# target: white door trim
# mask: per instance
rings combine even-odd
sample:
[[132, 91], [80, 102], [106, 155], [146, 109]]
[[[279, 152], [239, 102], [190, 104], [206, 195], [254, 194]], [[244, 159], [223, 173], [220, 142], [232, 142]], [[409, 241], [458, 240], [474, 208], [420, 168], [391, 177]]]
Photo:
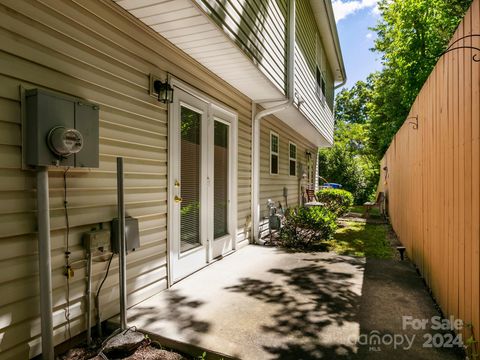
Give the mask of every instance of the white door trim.
[[[212, 226], [209, 238], [212, 246], [209, 247], [209, 259], [223, 255], [229, 251], [233, 251], [236, 249], [237, 237], [237, 152], [237, 132], [236, 117], [232, 114], [223, 111], [212, 104], [210, 114], [211, 114], [210, 125], [213, 127], [215, 120], [228, 125], [229, 131], [228, 138], [229, 143], [228, 179], [229, 177], [228, 192], [228, 234], [218, 239], [214, 239]], [[214, 215], [213, 210], [213, 192], [209, 193], [210, 198], [209, 217], [213, 219]], [[212, 141], [210, 145], [210, 157], [213, 158], [213, 151], [214, 145]], [[209, 169], [210, 178], [213, 179], [213, 165]], [[226, 247], [225, 244], [227, 248], [231, 247], [231, 249], [224, 251], [218, 250]]]
[[[170, 150], [169, 155], [170, 170], [168, 195], [169, 207], [169, 225], [172, 230], [169, 234], [170, 244], [169, 254], [171, 282], [176, 282], [196, 271], [207, 264], [208, 260], [208, 194], [207, 173], [208, 155], [207, 151], [208, 137], [208, 114], [209, 110], [208, 103], [201, 100], [178, 88], [171, 109], [171, 115], [174, 120], [169, 123]], [[181, 203], [174, 201], [175, 196], [182, 197], [182, 190], [185, 180], [181, 176], [181, 144], [180, 111], [184, 108], [189, 109], [201, 115], [200, 126], [201, 139], [200, 144], [200, 180], [198, 185], [200, 190], [199, 207], [199, 245], [182, 253], [181, 248]]]
[[[168, 81], [173, 88], [178, 88], [201, 101], [208, 103], [207, 120], [207, 127], [201, 127], [205, 130], [208, 126], [209, 131], [202, 134], [202, 141], [207, 141], [206, 135], [212, 133], [213, 127], [214, 119], [222, 120], [229, 124], [231, 145], [229, 161], [229, 172], [230, 180], [229, 197], [230, 201], [229, 212], [229, 232], [232, 238], [232, 251], [236, 250], [237, 244], [237, 196], [238, 190], [237, 185], [238, 163], [238, 116], [235, 110], [221, 103], [193, 87], [169, 74]], [[178, 103], [168, 104], [168, 149], [167, 182], [168, 186], [167, 191], [167, 273], [167, 286], [170, 287], [177, 280], [174, 280], [172, 266], [174, 246], [173, 242], [175, 229], [175, 220], [173, 215], [175, 210], [175, 203], [173, 200], [175, 185], [175, 179], [173, 175], [177, 170], [178, 162], [175, 157], [178, 157], [180, 145], [176, 134], [178, 134], [178, 126], [174, 126], [178, 121]], [[208, 257], [206, 261], [208, 263], [212, 261], [212, 251], [213, 247], [208, 244], [207, 251]], [[213, 219], [213, 206], [208, 206], [207, 219]], [[213, 172], [213, 167], [209, 165], [208, 170], [210, 176]], [[205, 236], [213, 243], [213, 236], [206, 234]], [[202, 163], [206, 162], [205, 158], [202, 153]]]

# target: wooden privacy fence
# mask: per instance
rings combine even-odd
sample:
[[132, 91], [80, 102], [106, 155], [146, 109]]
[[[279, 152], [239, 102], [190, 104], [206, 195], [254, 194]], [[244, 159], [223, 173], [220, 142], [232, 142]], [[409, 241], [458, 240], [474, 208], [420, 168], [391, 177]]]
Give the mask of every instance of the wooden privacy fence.
[[[381, 185], [388, 197], [388, 211], [393, 228], [406, 248], [409, 256], [418, 267], [445, 315], [462, 319], [465, 323], [473, 325], [476, 339], [480, 340], [480, 301], [480, 271], [479, 267], [480, 223], [480, 106], [480, 62], [472, 61], [475, 54], [480, 61], [480, 52], [470, 49], [461, 48], [450, 52], [441, 57], [417, 98], [411, 110], [409, 117], [395, 136], [382, 161], [381, 169]], [[480, 33], [480, 0], [475, 0], [453, 37], [452, 42], [465, 36]], [[480, 37], [467, 37], [455, 46], [480, 46]]]

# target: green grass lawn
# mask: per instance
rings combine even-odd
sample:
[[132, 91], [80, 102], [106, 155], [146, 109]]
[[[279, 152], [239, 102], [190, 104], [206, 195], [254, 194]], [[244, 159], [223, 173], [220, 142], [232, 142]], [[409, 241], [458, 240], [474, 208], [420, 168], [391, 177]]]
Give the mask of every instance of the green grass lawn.
[[339, 227], [332, 240], [326, 241], [326, 244], [330, 250], [342, 255], [348, 255], [362, 257], [366, 257], [382, 259], [389, 259], [393, 258], [394, 254], [393, 250], [387, 238], [387, 226], [384, 224], [370, 224], [359, 222], [346, 221], [344, 227]]
[[[361, 205], [356, 205], [351, 208], [350, 211], [351, 212], [363, 214], [364, 212], [364, 207]], [[379, 216], [381, 215], [379, 209], [377, 208], [372, 208], [370, 212], [370, 215], [373, 216]]]

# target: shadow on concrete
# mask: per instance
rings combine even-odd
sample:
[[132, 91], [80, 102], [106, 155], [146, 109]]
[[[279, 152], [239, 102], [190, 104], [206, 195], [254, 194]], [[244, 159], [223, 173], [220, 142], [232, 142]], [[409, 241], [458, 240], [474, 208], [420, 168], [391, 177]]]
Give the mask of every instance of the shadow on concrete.
[[[397, 359], [402, 360], [421, 359], [430, 360], [465, 359], [463, 348], [443, 346], [450, 335], [457, 336], [444, 330], [438, 330], [432, 329], [431, 318], [437, 316], [441, 316], [423, 281], [410, 261], [403, 261], [372, 259], [367, 259], [360, 303], [358, 320], [360, 325], [360, 334], [366, 335], [379, 334], [382, 338], [386, 335], [397, 336], [402, 343], [398, 344], [387, 344], [383, 341], [378, 345], [372, 344], [373, 337], [369, 335], [370, 344], [360, 344], [356, 358], [361, 359]], [[409, 316], [415, 319], [424, 319], [429, 321], [425, 329], [414, 330], [409, 326], [403, 326], [403, 316]], [[435, 336], [439, 339], [443, 339], [444, 343], [437, 346], [429, 347], [425, 345], [429, 336]], [[410, 349], [405, 336], [412, 340], [412, 345]]]
[[[416, 319], [430, 319], [434, 316], [440, 316], [426, 288], [410, 262], [406, 261], [367, 259], [366, 263], [362, 259], [342, 256], [317, 259], [304, 258], [301, 263], [308, 262], [312, 265], [284, 269], [274, 268], [268, 271], [274, 276], [272, 282], [250, 278], [243, 278], [238, 285], [230, 286], [226, 290], [244, 294], [271, 305], [276, 309], [272, 317], [273, 322], [263, 326], [262, 331], [280, 336], [284, 340], [281, 345], [263, 344], [263, 350], [272, 355], [271, 359], [313, 359], [429, 359], [463, 359], [463, 351], [459, 348], [434, 347], [430, 348], [424, 346], [427, 334], [447, 334], [447, 331], [435, 331], [428, 329], [419, 331], [403, 327], [402, 316], [410, 316]], [[412, 341], [412, 346], [407, 348], [406, 340], [397, 346], [393, 344], [383, 344], [371, 346], [372, 334], [409, 337]], [[355, 280], [352, 274], [347, 272], [332, 271], [344, 263], [364, 271], [361, 295], [354, 290]], [[369, 343], [357, 343], [360, 335], [367, 335]]]
[[194, 309], [202, 306], [203, 302], [196, 300], [191, 300], [187, 297], [179, 294], [177, 290], [172, 289], [165, 293], [166, 302], [165, 306], [137, 306], [134, 314], [129, 317], [129, 322], [133, 322], [141, 318], [145, 328], [150, 324], [166, 322], [173, 324], [178, 332], [188, 334], [188, 342], [195, 344], [199, 343], [199, 336], [209, 331], [211, 325], [205, 321], [197, 320], [194, 314]]
[[[272, 355], [272, 359], [326, 359], [349, 358], [354, 354], [355, 346], [350, 346], [326, 339], [322, 342], [322, 334], [328, 326], [333, 325], [338, 328], [348, 322], [356, 322], [360, 298], [351, 288], [353, 284], [353, 275], [345, 272], [338, 272], [329, 270], [331, 263], [345, 263], [346, 257], [330, 258], [326, 264], [324, 259], [318, 261], [311, 259], [303, 259], [313, 261], [311, 265], [285, 269], [274, 268], [268, 271], [274, 276], [274, 281], [266, 281], [249, 278], [240, 279], [240, 284], [226, 288], [230, 291], [244, 294], [272, 305], [277, 309], [272, 317], [273, 323], [261, 327], [264, 332], [276, 334], [286, 340], [281, 346], [263, 346], [264, 350]], [[354, 258], [355, 265], [361, 266]]]
[[[210, 267], [163, 293], [136, 307], [128, 321], [148, 331], [179, 341], [245, 359], [307, 360], [328, 359], [427, 359], [451, 360], [464, 358], [460, 349], [425, 347], [426, 335], [449, 334], [445, 331], [415, 330], [403, 327], [402, 316], [409, 316], [414, 319], [430, 319], [434, 316], [440, 316], [428, 291], [412, 263], [408, 261], [368, 259], [337, 255], [330, 253], [300, 253], [262, 247], [251, 247]], [[371, 344], [372, 334], [394, 336], [416, 336], [407, 350], [403, 344]], [[362, 336], [367, 336], [367, 343], [357, 342]]]

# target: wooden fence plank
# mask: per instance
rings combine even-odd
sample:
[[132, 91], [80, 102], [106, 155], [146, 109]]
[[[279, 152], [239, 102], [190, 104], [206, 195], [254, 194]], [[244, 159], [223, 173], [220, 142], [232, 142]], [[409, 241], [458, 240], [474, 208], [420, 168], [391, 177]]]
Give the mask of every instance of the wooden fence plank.
[[[387, 172], [382, 168], [381, 175], [386, 181], [385, 188], [388, 198], [388, 210], [392, 226], [407, 249], [409, 255], [421, 272], [445, 315], [453, 315], [473, 325], [476, 339], [480, 338], [480, 215], [480, 64], [471, 60], [476, 53], [469, 49], [459, 49], [442, 56], [421, 91], [412, 107], [409, 117], [419, 116], [419, 129], [415, 131], [410, 123], [412, 119], [408, 118], [395, 136], [381, 163], [387, 166]], [[475, 0], [452, 39], [452, 42], [466, 35], [480, 33], [480, 0]], [[464, 39], [458, 45], [480, 47], [480, 37]]]

